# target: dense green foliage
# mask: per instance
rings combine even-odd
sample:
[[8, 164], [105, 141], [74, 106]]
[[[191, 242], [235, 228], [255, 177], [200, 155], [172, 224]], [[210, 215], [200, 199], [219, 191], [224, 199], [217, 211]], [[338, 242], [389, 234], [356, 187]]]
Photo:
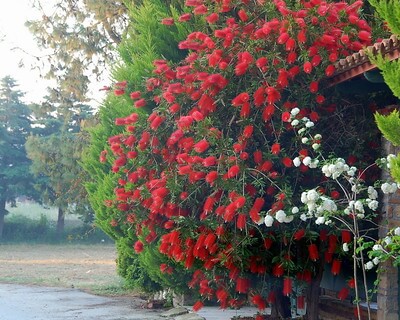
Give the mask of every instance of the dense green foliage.
[[7, 202], [15, 202], [15, 198], [22, 195], [31, 196], [35, 193], [32, 189], [32, 177], [29, 172], [29, 168], [31, 163], [26, 154], [24, 145], [28, 136], [32, 130], [31, 125], [31, 110], [21, 100], [23, 94], [17, 88], [17, 84], [13, 78], [7, 76], [1, 80], [0, 86], [0, 239], [2, 234], [4, 219], [6, 212], [5, 206]]
[[[128, 14], [131, 22], [126, 31], [126, 35], [118, 47], [120, 53], [121, 61], [114, 67], [113, 74], [116, 83], [109, 89], [123, 95], [116, 97], [112, 94], [107, 97], [98, 113], [98, 125], [90, 130], [91, 138], [90, 146], [86, 151], [83, 161], [83, 166], [90, 176], [90, 180], [86, 185], [92, 206], [96, 214], [96, 223], [109, 235], [117, 241], [118, 255], [118, 269], [120, 274], [125, 277], [128, 283], [148, 291], [160, 290], [160, 285], [150, 279], [159, 279], [159, 276], [149, 278], [148, 271], [152, 269], [159, 269], [152, 261], [139, 261], [131, 248], [136, 239], [130, 238], [123, 238], [123, 234], [118, 234], [110, 223], [110, 219], [113, 215], [115, 210], [104, 206], [104, 201], [113, 196], [113, 186], [117, 178], [111, 171], [111, 163], [99, 164], [99, 156], [103, 150], [107, 148], [107, 141], [108, 137], [123, 133], [121, 127], [115, 126], [115, 119], [127, 116], [133, 111], [132, 100], [129, 95], [130, 91], [142, 90], [146, 87], [143, 79], [149, 76], [153, 66], [153, 61], [164, 57], [172, 61], [180, 61], [187, 53], [177, 49], [177, 45], [189, 32], [186, 25], [178, 25], [171, 29], [159, 23], [162, 19], [171, 15], [178, 16], [179, 1], [173, 1], [176, 7], [171, 6], [170, 3], [160, 0], [154, 1], [146, 0], [139, 4], [126, 1], [125, 5], [128, 9]], [[145, 114], [146, 110], [137, 110], [137, 111]], [[152, 270], [153, 275], [161, 272]], [[125, 88], [125, 80], [129, 86]]]

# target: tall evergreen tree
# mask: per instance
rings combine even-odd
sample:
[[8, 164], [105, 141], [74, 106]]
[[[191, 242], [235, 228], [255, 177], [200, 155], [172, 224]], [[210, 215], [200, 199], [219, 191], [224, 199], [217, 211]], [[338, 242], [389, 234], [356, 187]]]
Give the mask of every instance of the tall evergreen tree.
[[81, 214], [88, 220], [92, 215], [92, 210], [87, 200], [87, 196], [83, 185], [84, 173], [79, 163], [82, 151], [87, 139], [81, 131], [81, 126], [92, 117], [89, 106], [78, 103], [72, 100], [59, 99], [54, 90], [51, 90], [47, 100], [42, 106], [35, 106], [35, 123], [38, 127], [35, 133], [28, 138], [26, 145], [29, 157], [32, 161], [31, 171], [38, 177], [36, 187], [40, 192], [43, 202], [58, 207], [58, 215], [57, 230], [59, 235], [63, 231], [65, 214], [68, 212]]
[[[150, 279], [147, 272], [151, 266], [150, 262], [140, 261], [133, 255], [132, 248], [135, 239], [124, 238], [117, 234], [111, 224], [113, 213], [111, 209], [104, 205], [104, 201], [113, 195], [113, 182], [118, 178], [110, 172], [111, 164], [106, 165], [99, 163], [99, 155], [101, 151], [107, 148], [107, 139], [111, 136], [116, 136], [122, 133], [122, 128], [114, 125], [115, 118], [124, 117], [132, 113], [132, 100], [129, 95], [124, 93], [144, 89], [143, 79], [151, 76], [150, 71], [153, 67], [153, 61], [163, 57], [171, 61], [179, 61], [185, 57], [186, 52], [177, 49], [177, 45], [189, 32], [189, 26], [184, 24], [177, 24], [173, 28], [159, 24], [162, 19], [173, 15], [178, 21], [180, 13], [182, 1], [143, 0], [140, 5], [129, 1], [124, 2], [128, 10], [130, 22], [126, 35], [118, 47], [121, 60], [120, 64], [113, 69], [113, 77], [116, 83], [111, 90], [118, 90], [123, 95], [123, 99], [118, 99], [112, 94], [108, 96], [98, 114], [98, 125], [90, 131], [91, 135], [91, 141], [90, 146], [86, 151], [83, 164], [90, 177], [90, 181], [86, 184], [92, 206], [96, 213], [96, 223], [117, 242], [118, 256], [118, 269], [121, 275], [129, 281], [132, 285], [141, 287], [148, 290], [156, 290], [161, 287]], [[129, 83], [129, 87], [124, 87], [125, 82]], [[140, 112], [147, 112], [142, 110], [136, 110]]]
[[29, 172], [30, 161], [27, 157], [24, 145], [31, 130], [30, 108], [20, 101], [24, 94], [17, 88], [17, 84], [11, 76], [5, 76], [0, 83], [0, 239], [2, 235], [7, 202], [15, 203], [16, 196], [32, 194], [31, 186], [32, 178]]

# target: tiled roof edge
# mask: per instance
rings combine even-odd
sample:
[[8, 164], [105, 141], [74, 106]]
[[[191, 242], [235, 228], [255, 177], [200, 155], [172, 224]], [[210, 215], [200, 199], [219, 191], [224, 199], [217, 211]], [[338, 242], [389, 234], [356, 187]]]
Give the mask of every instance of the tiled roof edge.
[[336, 62], [335, 65], [336, 70], [334, 74], [326, 80], [329, 87], [353, 78], [365, 72], [377, 68], [369, 60], [367, 52], [370, 52], [375, 55], [381, 54], [391, 60], [396, 59], [400, 57], [400, 41], [399, 37], [392, 35], [389, 39], [385, 39], [361, 50], [347, 57]]

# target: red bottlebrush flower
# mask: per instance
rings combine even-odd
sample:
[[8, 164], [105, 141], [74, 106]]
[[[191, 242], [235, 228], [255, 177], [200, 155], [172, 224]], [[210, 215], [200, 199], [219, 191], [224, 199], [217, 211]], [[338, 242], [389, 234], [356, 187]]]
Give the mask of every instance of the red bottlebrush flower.
[[310, 120], [314, 122], [317, 122], [319, 120], [319, 116], [317, 112], [313, 111], [312, 111], [309, 116]]
[[139, 91], [134, 91], [136, 92], [133, 92], [130, 94], [130, 98], [133, 100], [135, 100], [139, 98], [140, 98], [141, 94], [141, 92]]
[[209, 233], [205, 239], [204, 241], [204, 245], [206, 248], [210, 248], [215, 242], [216, 238], [216, 235], [213, 233]]
[[304, 29], [300, 31], [299, 32], [297, 36], [297, 39], [299, 43], [305, 43], [307, 39], [306, 34], [306, 30]]
[[202, 308], [203, 308], [204, 305], [202, 301], [197, 301], [193, 306], [193, 308], [192, 308], [194, 312], [196, 312], [200, 310]]
[[235, 68], [235, 74], [238, 76], [245, 74], [249, 66], [250, 65], [246, 62], [240, 62], [242, 63], [238, 63]]
[[371, 41], [371, 36], [370, 32], [364, 30], [360, 30], [358, 34], [358, 38], [363, 41]]
[[312, 66], [314, 67], [318, 66], [321, 62], [322, 61], [321, 56], [317, 54], [317, 55], [314, 56], [311, 61]]
[[347, 285], [351, 288], [355, 288], [355, 280], [356, 279], [352, 278], [347, 281]]
[[248, 279], [246, 278], [244, 278], [238, 277], [236, 281], [236, 292], [241, 293], [247, 293], [248, 289], [250, 284]]
[[238, 11], [238, 15], [241, 21], [246, 22], [248, 20], [248, 16], [245, 10], [242, 9]]
[[350, 292], [348, 288], [347, 287], [343, 287], [339, 292], [337, 296], [340, 300], [345, 300], [348, 296]]
[[324, 242], [327, 241], [328, 237], [328, 233], [326, 229], [321, 229], [319, 235], [319, 239]]
[[193, 111], [195, 112], [191, 113], [191, 115], [195, 121], [200, 121], [204, 119], [204, 115], [201, 112], [197, 111]]
[[325, 97], [321, 95], [318, 95], [316, 98], [316, 102], [319, 104], [323, 104], [325, 101]]
[[350, 243], [352, 240], [352, 235], [350, 231], [348, 230], [342, 230], [341, 232], [342, 242], [345, 243]]
[[278, 101], [280, 100], [281, 96], [280, 92], [275, 88], [273, 87], [267, 87], [265, 90], [266, 95], [267, 93], [267, 101], [269, 104], [273, 104]]
[[165, 119], [164, 117], [156, 116], [153, 120], [150, 125], [150, 128], [153, 130], [157, 130], [162, 123], [163, 123]]
[[296, 43], [294, 39], [293, 38], [289, 38], [286, 42], [285, 47], [286, 51], [291, 51], [295, 49], [296, 45]]
[[308, 246], [309, 258], [313, 261], [315, 261], [319, 259], [319, 255], [318, 248], [316, 244], [312, 244]]
[[262, 160], [262, 152], [260, 150], [256, 150], [253, 154], [255, 164], [256, 163], [257, 164], [261, 164]]
[[337, 237], [335, 235], [331, 234], [330, 236], [329, 234], [328, 241], [328, 252], [333, 253], [335, 252], [337, 244]]
[[292, 159], [291, 159], [287, 157], [286, 157], [282, 159], [282, 163], [283, 163], [285, 167], [289, 168], [293, 166], [293, 162]]
[[143, 251], [144, 247], [143, 243], [139, 240], [137, 241], [136, 241], [134, 245], [134, 249], [136, 253], [139, 253]]
[[146, 106], [146, 100], [142, 98], [142, 99], [137, 100], [134, 104], [134, 105], [136, 108], [140, 108]]
[[275, 277], [279, 277], [283, 276], [284, 272], [284, 269], [282, 264], [276, 264], [273, 266], [272, 273]]
[[174, 25], [174, 19], [172, 18], [164, 18], [164, 20], [163, 18], [161, 22], [164, 26], [165, 25], [169, 26]]
[[176, 103], [174, 104], [169, 107], [169, 111], [172, 113], [177, 113], [180, 109], [180, 105]]
[[325, 75], [328, 76], [328, 77], [333, 75], [335, 71], [335, 66], [333, 65], [329, 65], [325, 70]]
[[243, 137], [247, 139], [251, 137], [253, 133], [254, 129], [253, 125], [249, 125], [245, 127], [243, 131]]
[[265, 238], [264, 241], [264, 245], [265, 249], [269, 250], [271, 247], [273, 243], [273, 240], [270, 238]]
[[303, 296], [297, 296], [296, 303], [297, 301], [297, 309], [304, 309], [305, 307], [305, 297]]
[[346, 45], [350, 43], [350, 39], [348, 35], [347, 34], [343, 34], [341, 37], [341, 42]]
[[329, 58], [328, 58], [331, 63], [333, 63], [337, 61], [338, 57], [338, 53], [336, 52], [332, 52], [329, 56]]
[[238, 165], [234, 165], [228, 170], [227, 175], [228, 178], [233, 178], [237, 176], [239, 174], [240, 170], [239, 166]]
[[257, 306], [258, 309], [260, 310], [264, 310], [266, 307], [266, 302], [262, 296], [260, 295], [254, 295], [252, 298], [252, 303]]
[[120, 96], [125, 94], [125, 90], [120, 88], [114, 90], [114, 95], [116, 96]]
[[323, 44], [330, 45], [334, 45], [336, 41], [334, 37], [330, 35], [326, 34], [324, 34], [320, 39], [320, 40]]
[[291, 118], [291, 116], [290, 112], [286, 111], [284, 113], [283, 111], [281, 118], [283, 122], [290, 122]]
[[198, 15], [202, 15], [207, 13], [207, 7], [204, 5], [198, 5], [200, 6], [196, 6], [193, 11], [193, 14]]
[[211, 14], [206, 17], [206, 20], [209, 24], [213, 24], [217, 22], [219, 18], [219, 15], [217, 13], [213, 13]]
[[280, 153], [281, 147], [279, 143], [274, 143], [271, 147], [271, 153], [275, 155], [278, 155]]
[[296, 62], [298, 56], [296, 52], [294, 51], [293, 51], [289, 53], [286, 60], [288, 64], [294, 64], [292, 63]]
[[263, 69], [263, 67], [265, 67], [268, 63], [268, 59], [265, 57], [260, 57], [260, 58], [256, 60], [256, 66], [261, 69]]
[[167, 269], [168, 269], [168, 265], [164, 263], [163, 263], [161, 264], [160, 265], [160, 270], [162, 273], [166, 273]]
[[337, 259], [334, 259], [332, 263], [331, 271], [333, 275], [337, 275], [339, 274], [341, 269], [341, 265], [342, 261]]
[[247, 215], [245, 214], [239, 214], [237, 217], [237, 226], [239, 230], [243, 230], [245, 228], [247, 220]]
[[243, 92], [238, 95], [232, 100], [232, 105], [235, 106], [239, 106], [243, 104], [249, 100], [249, 94], [247, 92]]
[[291, 294], [292, 290], [292, 279], [288, 277], [286, 277], [285, 279], [284, 277], [283, 284], [283, 295], [285, 296], [289, 296]]
[[303, 68], [304, 72], [308, 74], [310, 74], [312, 71], [313, 67], [311, 63], [311, 62], [308, 61], [304, 63]]
[[238, 209], [242, 208], [245, 204], [246, 202], [246, 198], [243, 196], [239, 196], [234, 202], [236, 209]]
[[267, 161], [264, 162], [260, 167], [260, 171], [264, 172], [268, 172], [272, 169], [273, 165], [273, 163], [272, 162], [267, 160]]
[[277, 42], [279, 44], [285, 44], [286, 42], [290, 37], [290, 35], [286, 32], [284, 32], [278, 37]]
[[218, 178], [218, 172], [216, 171], [212, 171], [208, 173], [205, 178], [205, 181], [211, 185], [215, 182], [214, 181]]
[[242, 105], [240, 115], [241, 118], [248, 118], [250, 115], [250, 103], [246, 102]]
[[301, 240], [304, 236], [305, 234], [305, 230], [303, 229], [299, 229], [301, 230], [296, 231], [293, 236], [293, 239], [297, 241]]
[[202, 162], [203, 166], [208, 167], [216, 165], [217, 161], [217, 158], [214, 156], [210, 156], [205, 158], [204, 158]]
[[202, 153], [206, 151], [209, 147], [210, 146], [207, 140], [204, 139], [200, 141], [194, 145], [194, 150], [199, 153]]
[[311, 93], [316, 93], [318, 90], [319, 83], [318, 81], [314, 81], [310, 83], [310, 85], [309, 89]]
[[182, 14], [179, 18], [179, 22], [186, 22], [190, 20], [191, 18], [191, 14], [189, 13], [184, 13], [186, 14]]
[[339, 199], [340, 197], [340, 193], [338, 191], [334, 190], [330, 193], [331, 198], [335, 200]]
[[264, 108], [262, 116], [263, 121], [267, 122], [268, 121], [270, 120], [275, 112], [275, 106], [273, 104], [269, 104]]

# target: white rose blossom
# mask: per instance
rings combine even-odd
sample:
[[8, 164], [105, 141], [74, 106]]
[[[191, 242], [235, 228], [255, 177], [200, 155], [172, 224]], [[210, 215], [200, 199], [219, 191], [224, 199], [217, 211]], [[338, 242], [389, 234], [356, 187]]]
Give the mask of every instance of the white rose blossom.
[[264, 220], [264, 222], [267, 227], [271, 227], [273, 224], [274, 220], [272, 216], [268, 215], [267, 214]]
[[286, 217], [286, 213], [282, 210], [278, 210], [275, 215], [275, 218], [278, 222], [283, 223]]
[[344, 252], [348, 252], [349, 250], [348, 243], [343, 243], [342, 248]]
[[295, 167], [299, 167], [301, 163], [301, 161], [299, 157], [297, 157], [293, 159], [293, 163]]
[[400, 227], [398, 227], [394, 229], [394, 233], [396, 236], [400, 236]]
[[367, 270], [371, 270], [374, 266], [374, 263], [372, 261], [368, 261], [365, 265], [365, 269]]

